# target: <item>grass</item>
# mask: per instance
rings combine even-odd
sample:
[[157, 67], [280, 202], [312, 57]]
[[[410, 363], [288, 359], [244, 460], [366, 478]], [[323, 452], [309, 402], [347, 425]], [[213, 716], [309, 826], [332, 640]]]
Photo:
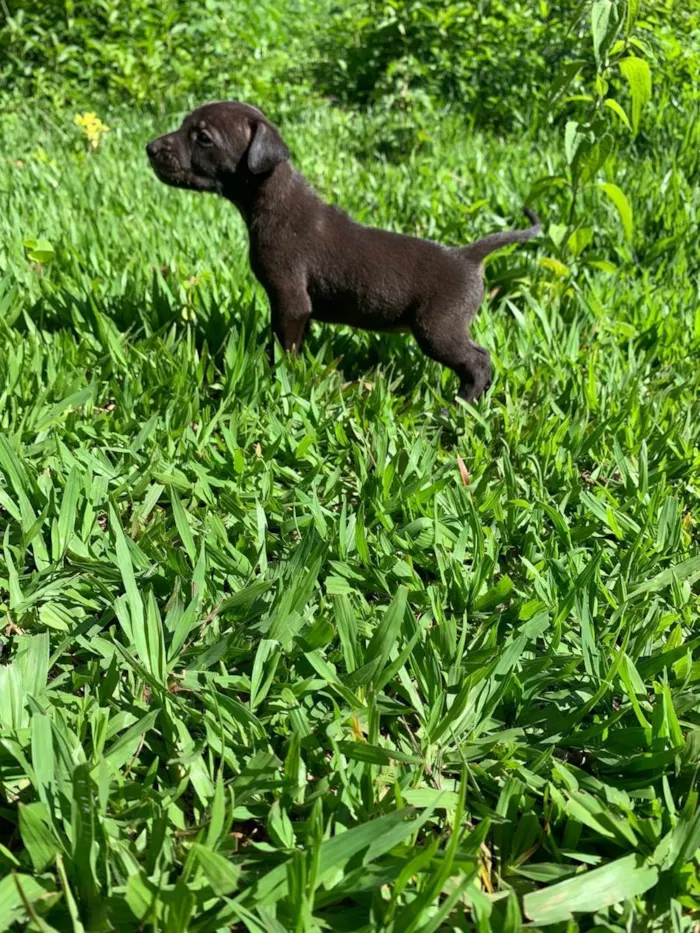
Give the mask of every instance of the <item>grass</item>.
[[[700, 821], [695, 784], [700, 754], [700, 634], [698, 623], [700, 452], [698, 262], [694, 237], [700, 203], [693, 181], [693, 139], [674, 139], [662, 153], [642, 149], [615, 168], [635, 208], [635, 240], [626, 245], [611, 207], [587, 194], [594, 241], [568, 269], [557, 265], [552, 238], [496, 258], [487, 267], [490, 297], [476, 324], [477, 338], [495, 354], [496, 383], [476, 409], [441, 410], [455, 392], [454, 380], [404, 339], [317, 328], [300, 359], [266, 364], [267, 306], [248, 270], [243, 227], [226, 203], [166, 189], [149, 174], [142, 145], [177, 119], [100, 113], [112, 129], [89, 156], [69, 113], [27, 121], [20, 111], [0, 123], [0, 490], [2, 655], [0, 669], [0, 930], [336, 931], [553, 930], [692, 929], [698, 918]], [[456, 243], [515, 221], [534, 179], [557, 167], [559, 151], [543, 137], [500, 140], [436, 120], [432, 138], [409, 158], [379, 162], [371, 157], [372, 118], [323, 109], [303, 113], [284, 127], [299, 164], [322, 192], [368, 222]], [[33, 261], [22, 241], [43, 236], [52, 245], [45, 262]], [[562, 217], [559, 202], [536, 202], [548, 225]]]

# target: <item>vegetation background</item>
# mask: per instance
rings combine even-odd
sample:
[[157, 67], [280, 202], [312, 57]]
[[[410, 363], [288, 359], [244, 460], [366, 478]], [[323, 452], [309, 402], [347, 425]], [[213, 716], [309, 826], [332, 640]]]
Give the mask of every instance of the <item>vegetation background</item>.
[[[697, 2], [450, 0], [231, 2], [220, 0], [0, 0], [0, 930], [339, 931], [697, 930], [700, 922], [700, 669], [698, 507], [700, 491], [699, 11]], [[497, 380], [477, 408], [441, 411], [455, 393], [454, 380], [403, 338], [318, 328], [299, 359], [266, 362], [267, 306], [248, 269], [242, 222], [226, 203], [167, 189], [152, 176], [142, 148], [196, 103], [224, 96], [253, 101], [281, 125], [299, 166], [324, 196], [369, 223], [457, 244], [517, 222], [526, 201], [543, 216], [546, 233], [537, 243], [492, 257], [477, 338], [494, 352]]]

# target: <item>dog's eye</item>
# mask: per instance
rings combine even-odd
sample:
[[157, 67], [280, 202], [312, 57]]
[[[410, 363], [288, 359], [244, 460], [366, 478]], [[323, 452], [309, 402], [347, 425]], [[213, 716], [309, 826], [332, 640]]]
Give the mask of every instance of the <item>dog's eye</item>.
[[199, 130], [196, 135], [196, 142], [200, 145], [205, 147], [213, 145], [213, 140], [209, 133], [205, 130]]

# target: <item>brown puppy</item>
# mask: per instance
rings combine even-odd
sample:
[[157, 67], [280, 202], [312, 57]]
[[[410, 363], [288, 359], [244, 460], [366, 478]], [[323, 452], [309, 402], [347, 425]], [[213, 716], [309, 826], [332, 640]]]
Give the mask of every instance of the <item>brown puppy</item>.
[[299, 347], [309, 318], [379, 331], [411, 331], [427, 356], [451, 368], [460, 379], [459, 396], [471, 403], [491, 384], [491, 364], [488, 352], [469, 339], [469, 325], [483, 299], [483, 260], [492, 250], [528, 240], [540, 232], [540, 223], [531, 211], [524, 210], [533, 225], [527, 230], [496, 232], [470, 245], [451, 247], [358, 224], [336, 207], [325, 205], [289, 161], [290, 153], [278, 131], [258, 109], [238, 102], [205, 104], [188, 115], [179, 129], [148, 144], [147, 153], [158, 179], [172, 186], [220, 194], [237, 206], [249, 230], [251, 268], [267, 293], [271, 304], [272, 332], [286, 352]]

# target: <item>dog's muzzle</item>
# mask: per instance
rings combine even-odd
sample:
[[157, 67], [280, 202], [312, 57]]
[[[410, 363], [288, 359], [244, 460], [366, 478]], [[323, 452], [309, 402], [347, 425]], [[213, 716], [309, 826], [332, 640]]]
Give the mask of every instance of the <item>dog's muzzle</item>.
[[157, 139], [146, 145], [146, 150], [149, 160], [154, 171], [158, 177], [165, 181], [171, 181], [180, 180], [183, 173], [182, 167], [176, 155], [168, 145], [164, 144], [162, 140]]

